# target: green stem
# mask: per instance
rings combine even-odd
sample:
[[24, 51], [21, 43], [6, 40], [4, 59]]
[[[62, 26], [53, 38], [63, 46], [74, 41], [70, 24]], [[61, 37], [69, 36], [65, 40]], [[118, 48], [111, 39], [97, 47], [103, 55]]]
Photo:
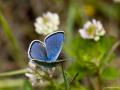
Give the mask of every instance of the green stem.
[[109, 52], [105, 60], [106, 61], [108, 61], [110, 57], [112, 54], [120, 44], [120, 41], [117, 41], [113, 46]]
[[90, 90], [95, 90], [93, 85], [91, 79], [87, 73], [86, 78], [88, 83], [88, 87], [90, 87]]
[[104, 71], [105, 66], [104, 68], [103, 65], [106, 66], [108, 66], [108, 63], [107, 63], [110, 59], [110, 57], [113, 53], [118, 47], [119, 45], [120, 47], [120, 41], [117, 41], [112, 47], [108, 53], [104, 60], [104, 64], [102, 63], [101, 65], [102, 69], [101, 67], [100, 72], [101, 73], [103, 69]]
[[25, 66], [24, 57], [22, 50], [22, 48], [21, 48], [19, 43], [15, 36], [14, 35], [11, 28], [8, 23], [4, 16], [3, 16], [1, 12], [0, 13], [0, 25], [2, 28], [4, 32], [8, 39], [11, 46], [11, 51], [12, 49], [13, 54], [12, 54], [15, 61], [18, 66], [21, 67]]
[[77, 72], [71, 81], [69, 85], [73, 84], [73, 83], [79, 74], [79, 72]]
[[26, 69], [22, 69], [20, 70], [12, 71], [10, 72], [0, 73], [0, 78], [5, 77], [17, 75], [26, 73], [28, 71]]
[[98, 83], [98, 90], [102, 90], [102, 82], [99, 71], [98, 73], [97, 79]]
[[69, 46], [70, 40], [71, 42], [73, 35], [72, 37], [73, 32], [74, 22], [75, 18], [75, 14], [76, 10], [73, 0], [70, 0], [70, 3], [68, 11], [68, 15], [67, 18], [68, 16], [67, 22], [66, 35], [67, 36], [66, 40], [66, 44], [68, 44]]
[[67, 78], [64, 70], [63, 65], [61, 65], [63, 75], [65, 87], [65, 90], [69, 90], [69, 86]]

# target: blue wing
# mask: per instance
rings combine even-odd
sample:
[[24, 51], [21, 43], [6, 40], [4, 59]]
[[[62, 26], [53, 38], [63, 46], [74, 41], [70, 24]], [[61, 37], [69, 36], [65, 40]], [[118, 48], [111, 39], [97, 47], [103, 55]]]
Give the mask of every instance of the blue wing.
[[63, 42], [64, 40], [64, 32], [62, 31], [57, 32], [53, 33], [45, 38], [44, 43], [45, 43], [47, 52], [47, 56], [48, 60], [52, 62], [56, 61], [56, 60], [58, 57], [61, 51]]
[[47, 59], [47, 53], [44, 45], [41, 41], [37, 40], [33, 40], [30, 45], [28, 51], [28, 57], [31, 59], [36, 59], [44, 61], [48, 60]]

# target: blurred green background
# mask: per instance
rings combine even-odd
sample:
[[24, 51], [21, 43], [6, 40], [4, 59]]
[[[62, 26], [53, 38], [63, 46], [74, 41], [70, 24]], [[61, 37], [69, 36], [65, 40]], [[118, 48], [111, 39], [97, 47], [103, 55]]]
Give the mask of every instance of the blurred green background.
[[[120, 38], [120, 1], [114, 0], [0, 0], [0, 73], [19, 69], [26, 68], [28, 64], [28, 58], [27, 53], [28, 47], [31, 41], [35, 39], [38, 39], [43, 40], [44, 36], [42, 35], [38, 35], [35, 31], [34, 23], [36, 18], [36, 17], [40, 16], [48, 11], [54, 12], [59, 14], [60, 18], [60, 30], [64, 30], [66, 33], [66, 42], [64, 50], [62, 52], [61, 57], [68, 57], [73, 58], [74, 54], [73, 54], [67, 49], [66, 51], [67, 46], [73, 39], [74, 41], [73, 36], [77, 36], [78, 32], [78, 29], [83, 27], [84, 23], [89, 20], [94, 19], [100, 20], [102, 22], [105, 29], [108, 35], [114, 36], [119, 42]], [[16, 75], [18, 76], [9, 77], [0, 79], [0, 90], [32, 90], [31, 86], [27, 79], [24, 75]], [[114, 60], [110, 65], [116, 67], [119, 71], [120, 65], [120, 49], [119, 46], [115, 52], [115, 56]], [[114, 83], [118, 85], [120, 85], [120, 78], [116, 78], [118, 79], [116, 80], [104, 83], [109, 83], [109, 85], [113, 84]], [[77, 85], [75, 89], [71, 89], [74, 90], [84, 90], [88, 90], [78, 86]], [[44, 90], [38, 87], [33, 90], [42, 90]], [[71, 73], [75, 74], [76, 72], [73, 68], [73, 73], [71, 70], [70, 75]], [[106, 46], [109, 39], [107, 39], [105, 45], [102, 46]], [[76, 49], [80, 47], [76, 45], [74, 45]], [[77, 39], [75, 39], [76, 41], [75, 42], [77, 43]], [[47, 90], [52, 90], [48, 88]], [[116, 90], [120, 90], [120, 89], [116, 89]], [[74, 52], [75, 50], [71, 51]], [[112, 41], [111, 38], [110, 41]]]

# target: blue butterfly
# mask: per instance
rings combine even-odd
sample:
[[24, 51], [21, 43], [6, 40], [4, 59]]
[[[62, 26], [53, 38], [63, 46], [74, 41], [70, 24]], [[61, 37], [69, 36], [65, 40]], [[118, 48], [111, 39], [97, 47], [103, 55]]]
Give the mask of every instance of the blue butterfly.
[[36, 63], [36, 64], [41, 65], [47, 67], [53, 67], [60, 63], [64, 62], [64, 60], [58, 60], [57, 62], [57, 59], [61, 51], [63, 42], [64, 40], [64, 32], [62, 31], [59, 31], [55, 32], [47, 36], [44, 40], [44, 42], [42, 42], [38, 40], [33, 40], [30, 45], [28, 51], [28, 55], [29, 59]]

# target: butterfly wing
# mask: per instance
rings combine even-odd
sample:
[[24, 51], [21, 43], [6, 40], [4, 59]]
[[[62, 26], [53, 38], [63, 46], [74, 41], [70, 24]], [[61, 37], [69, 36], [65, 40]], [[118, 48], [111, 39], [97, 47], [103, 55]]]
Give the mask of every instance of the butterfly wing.
[[39, 66], [43, 66], [49, 68], [51, 68], [61, 64], [65, 62], [65, 60], [59, 60], [55, 62], [42, 61], [35, 59], [33, 59], [31, 60]]
[[57, 32], [53, 33], [45, 38], [44, 42], [46, 46], [47, 53], [47, 57], [49, 61], [54, 62], [55, 62], [59, 55], [61, 51], [63, 42], [64, 40], [64, 32], [62, 31]]
[[47, 55], [46, 51], [45, 46], [41, 41], [37, 40], [33, 40], [30, 45], [28, 51], [28, 56], [30, 59], [34, 59], [43, 60], [43, 61], [47, 60]]

